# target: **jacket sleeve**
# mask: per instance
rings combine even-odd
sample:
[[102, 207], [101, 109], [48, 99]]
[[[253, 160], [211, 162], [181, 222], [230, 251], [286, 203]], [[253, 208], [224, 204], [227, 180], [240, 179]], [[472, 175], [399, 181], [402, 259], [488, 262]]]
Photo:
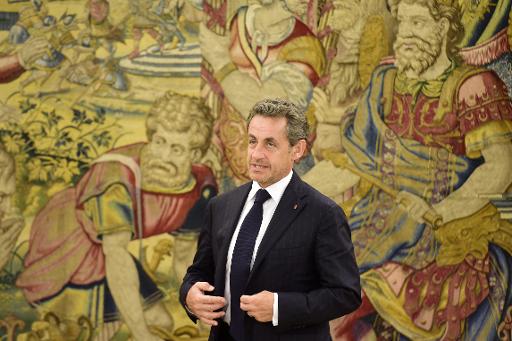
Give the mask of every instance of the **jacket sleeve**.
[[197, 282], [203, 281], [212, 284], [214, 280], [215, 267], [214, 262], [214, 258], [212, 250], [211, 236], [212, 230], [212, 204], [215, 198], [208, 202], [205, 217], [205, 222], [199, 236], [197, 250], [192, 264], [188, 269], [180, 289], [180, 303], [182, 304], [190, 318], [195, 322], [198, 318], [192, 314], [186, 305], [186, 297], [191, 287]]
[[350, 313], [358, 308], [361, 303], [361, 292], [359, 271], [356, 263], [350, 230], [343, 211], [339, 206], [332, 204], [324, 215], [318, 227], [315, 244], [315, 262], [320, 288], [307, 292], [278, 292], [278, 299], [279, 319], [277, 328], [280, 332], [296, 328], [300, 328], [324, 322]]

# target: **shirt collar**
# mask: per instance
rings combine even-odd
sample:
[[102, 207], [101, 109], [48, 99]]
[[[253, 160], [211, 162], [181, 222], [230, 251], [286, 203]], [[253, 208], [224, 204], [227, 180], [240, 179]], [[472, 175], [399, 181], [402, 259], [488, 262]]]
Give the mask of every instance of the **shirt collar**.
[[[290, 182], [294, 171], [291, 170], [288, 175], [283, 178], [277, 182], [265, 188], [270, 195], [273, 200], [277, 203], [279, 202], [286, 188]], [[252, 187], [249, 193], [247, 200], [254, 200], [257, 191], [262, 188], [256, 181], [252, 181]]]

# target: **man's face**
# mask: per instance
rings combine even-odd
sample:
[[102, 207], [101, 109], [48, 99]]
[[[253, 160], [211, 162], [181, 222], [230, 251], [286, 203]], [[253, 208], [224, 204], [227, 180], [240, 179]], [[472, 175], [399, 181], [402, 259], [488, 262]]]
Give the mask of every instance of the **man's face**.
[[426, 71], [429, 67], [433, 65], [440, 55], [443, 42], [445, 37], [442, 28], [442, 23], [435, 20], [431, 15], [427, 7], [420, 5], [401, 2], [398, 7], [397, 17], [398, 21], [398, 32], [394, 47], [396, 58], [396, 64], [400, 72], [408, 71], [417, 76]]
[[192, 149], [190, 146], [191, 132], [181, 132], [170, 130], [166, 130], [162, 125], [158, 125], [156, 131], [152, 137], [151, 141], [143, 148], [141, 159], [141, 164], [143, 183], [146, 188], [166, 190], [177, 190], [182, 188], [188, 184], [191, 176], [191, 168], [195, 158], [199, 153], [199, 149]]
[[248, 157], [249, 175], [251, 179], [258, 182], [261, 187], [266, 187], [277, 182], [286, 176], [291, 170], [295, 161], [301, 157], [304, 151], [305, 140], [300, 140], [295, 146], [291, 146], [287, 137], [287, 120], [283, 117], [275, 118], [260, 116], [258, 115], [253, 117], [249, 124], [248, 131], [249, 140], [248, 143]]
[[286, 5], [291, 12], [301, 18], [305, 16], [307, 11], [308, 1], [304, 0], [285, 0]]
[[3, 151], [0, 151], [0, 222], [5, 218], [12, 214], [15, 209], [14, 205], [12, 203], [12, 197], [15, 192], [15, 180], [14, 163], [12, 159], [8, 154]]

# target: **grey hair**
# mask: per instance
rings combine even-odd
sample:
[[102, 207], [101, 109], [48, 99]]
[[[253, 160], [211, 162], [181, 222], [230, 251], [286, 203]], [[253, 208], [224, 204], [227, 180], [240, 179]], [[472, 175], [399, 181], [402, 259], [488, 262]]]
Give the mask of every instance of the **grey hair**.
[[162, 125], [166, 130], [171, 131], [186, 132], [191, 131], [191, 137], [189, 142], [192, 148], [199, 148], [204, 156], [209, 146], [212, 133], [213, 119], [208, 108], [200, 98], [178, 94], [170, 91], [163, 96], [156, 100], [150, 110], [146, 119], [146, 134], [149, 140], [152, 140], [153, 135], [156, 131], [158, 125]]
[[256, 103], [250, 111], [247, 121], [248, 126], [254, 116], [260, 116], [276, 118], [283, 117], [287, 120], [287, 135], [290, 145], [294, 146], [302, 139], [306, 140], [309, 133], [309, 127], [305, 113], [300, 107], [288, 100], [277, 98], [272, 99], [265, 99]]

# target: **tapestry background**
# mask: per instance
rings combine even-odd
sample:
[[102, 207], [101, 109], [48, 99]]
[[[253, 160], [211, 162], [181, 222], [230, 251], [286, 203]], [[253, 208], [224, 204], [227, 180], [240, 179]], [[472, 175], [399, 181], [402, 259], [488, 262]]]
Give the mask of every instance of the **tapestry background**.
[[[135, 329], [149, 331], [155, 339], [182, 340], [207, 340], [208, 327], [191, 323], [178, 301], [178, 286], [194, 254], [200, 219], [208, 199], [247, 181], [245, 117], [255, 101], [269, 96], [290, 98], [306, 111], [312, 130], [309, 138], [310, 152], [295, 168], [304, 179], [342, 206], [354, 225], [353, 237], [367, 299], [358, 313], [331, 323], [334, 340], [397, 340], [400, 335], [412, 339], [465, 339], [512, 340], [512, 320], [510, 260], [512, 249], [512, 197], [507, 193], [512, 182], [512, 105], [511, 0], [440, 0], [436, 2], [460, 9], [462, 30], [447, 46], [461, 51], [456, 65], [465, 67], [450, 87], [446, 78], [437, 78], [438, 85], [402, 82], [402, 92], [388, 82], [397, 49], [396, 36], [431, 37], [425, 50], [402, 50], [414, 66], [422, 52], [442, 45], [447, 33], [426, 28], [420, 5], [404, 0], [411, 10], [400, 12], [400, 0], [253, 0], [74, 0], [48, 1], [0, 0], [0, 336], [2, 340], [131, 340]], [[107, 295], [104, 268], [102, 238], [112, 226], [133, 228], [113, 242], [125, 245], [137, 264], [138, 279], [117, 285], [118, 292], [128, 292], [148, 285], [160, 289], [161, 296], [144, 295], [143, 304], [161, 302], [142, 320], [126, 321], [106, 318], [110, 299], [120, 305], [112, 284]], [[157, 139], [173, 150], [152, 179], [142, 160], [139, 169], [125, 159], [138, 160], [144, 142], [151, 141], [156, 158], [167, 152]], [[422, 93], [436, 100], [421, 109], [426, 118], [411, 118], [409, 125], [418, 135], [398, 132], [407, 115], [413, 115], [419, 97], [396, 108], [397, 96]], [[458, 121], [475, 124], [468, 129], [451, 126], [439, 133], [429, 115], [451, 110]], [[410, 204], [418, 196], [437, 209], [430, 220], [424, 215], [410, 221], [392, 210], [413, 214]], [[156, 199], [138, 208], [137, 176], [142, 172], [142, 187], [171, 198], [167, 207]], [[418, 276], [420, 296], [406, 297], [414, 275], [423, 271], [430, 279], [440, 275], [447, 280], [437, 283]], [[452, 217], [453, 226], [435, 226], [436, 212], [446, 218], [462, 204], [469, 208], [467, 214]], [[474, 182], [471, 200], [461, 195], [442, 207], [436, 205], [469, 182]], [[172, 109], [180, 114], [154, 123], [150, 115]], [[486, 177], [468, 179], [478, 166], [492, 165]], [[383, 109], [396, 114], [398, 123], [373, 117]], [[147, 222], [136, 213], [142, 211], [173, 223]], [[175, 189], [172, 180], [183, 174], [185, 186]], [[428, 71], [441, 58], [435, 53], [425, 66]], [[412, 138], [431, 149], [426, 151], [408, 143]], [[401, 206], [380, 207], [378, 203], [401, 201]], [[110, 186], [121, 183], [124, 189], [113, 192]], [[117, 262], [121, 277], [127, 263]], [[466, 148], [457, 152], [457, 137]], [[417, 195], [403, 199], [403, 190]], [[484, 126], [477, 137], [469, 133]], [[445, 152], [449, 161], [440, 163]], [[444, 20], [430, 18], [442, 26]]]

